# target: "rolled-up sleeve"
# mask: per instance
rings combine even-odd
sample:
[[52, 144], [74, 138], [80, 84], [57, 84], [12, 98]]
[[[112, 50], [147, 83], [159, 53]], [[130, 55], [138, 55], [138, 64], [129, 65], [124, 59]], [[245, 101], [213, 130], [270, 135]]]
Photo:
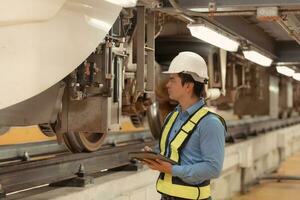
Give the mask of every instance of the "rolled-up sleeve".
[[189, 165], [172, 165], [172, 172], [173, 176], [176, 176], [180, 178], [184, 181], [191, 184], [196, 184], [205, 180], [209, 180], [218, 177], [221, 173], [223, 165], [224, 158], [224, 154], [225, 140], [226, 131], [223, 125], [220, 120], [216, 117], [210, 117], [210, 118], [203, 120], [203, 124], [201, 121], [201, 126], [198, 126], [196, 130], [200, 136], [200, 145], [201, 153], [202, 161], [200, 162]]

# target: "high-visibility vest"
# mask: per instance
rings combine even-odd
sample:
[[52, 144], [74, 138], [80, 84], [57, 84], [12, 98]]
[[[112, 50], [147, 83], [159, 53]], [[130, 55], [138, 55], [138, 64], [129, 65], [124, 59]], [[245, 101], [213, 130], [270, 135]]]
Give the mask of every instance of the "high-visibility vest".
[[[175, 111], [169, 116], [164, 125], [161, 136], [160, 141], [160, 154], [165, 156], [178, 163], [179, 164], [181, 163], [180, 154], [181, 156], [181, 151], [187, 142], [201, 120], [210, 113], [215, 114], [219, 118], [226, 129], [225, 120], [220, 116], [207, 110], [206, 108], [202, 107], [189, 117], [189, 118], [181, 127], [174, 138], [170, 143], [170, 147], [168, 155], [166, 155], [168, 138], [170, 134], [172, 127], [178, 116], [179, 112]], [[211, 196], [210, 185], [210, 180], [207, 180], [198, 185], [193, 185], [183, 182], [179, 177], [174, 177], [170, 174], [164, 173], [160, 173], [156, 186], [157, 191], [163, 194], [188, 199], [206, 199]]]

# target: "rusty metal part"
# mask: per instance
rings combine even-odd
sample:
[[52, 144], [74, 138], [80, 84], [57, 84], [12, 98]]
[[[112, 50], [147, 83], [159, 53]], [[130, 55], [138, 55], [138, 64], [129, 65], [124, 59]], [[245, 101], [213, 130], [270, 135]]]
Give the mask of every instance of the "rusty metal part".
[[159, 112], [159, 103], [157, 102], [155, 102], [148, 108], [147, 113], [148, 121], [150, 129], [152, 134], [155, 139], [159, 139], [161, 132], [162, 125], [161, 124]]
[[154, 92], [155, 86], [155, 13], [150, 11], [147, 17], [147, 33], [146, 31], [147, 36], [147, 40], [145, 49], [147, 52], [147, 73], [145, 90], [148, 92]]
[[19, 103], [9, 107], [0, 110], [0, 127], [21, 126], [26, 126], [45, 123], [54, 123], [59, 112], [61, 108], [60, 104], [63, 92], [66, 84], [62, 81], [49, 88], [43, 92], [31, 98]]
[[85, 151], [89, 152], [98, 150], [107, 132], [108, 119], [109, 119], [108, 115], [109, 109], [108, 102], [108, 98], [104, 97], [92, 97], [79, 101], [74, 101], [70, 100], [69, 95], [69, 91], [67, 90], [63, 98], [63, 104], [62, 111], [60, 114], [58, 122], [59, 125], [55, 127], [55, 131], [57, 135], [58, 141], [64, 141], [65, 145], [70, 151], [78, 153]]
[[294, 31], [289, 28], [286, 24], [284, 20], [281, 18], [280, 19], [280, 20], [275, 21], [287, 32], [289, 36], [293, 38], [299, 45], [300, 43], [300, 38], [299, 34], [298, 34]]
[[157, 143], [153, 141], [143, 143], [140, 141], [135, 144], [127, 145], [118, 147], [102, 149], [103, 150], [91, 153], [69, 154], [61, 155], [54, 157], [37, 161], [30, 161], [11, 164], [0, 165], [0, 183], [4, 192], [8, 193], [40, 185], [47, 184], [71, 178], [79, 176], [77, 174], [80, 164], [84, 166], [86, 175], [87, 174], [95, 173], [105, 169], [110, 169], [126, 165], [131, 163], [128, 156], [129, 152], [140, 150], [146, 145], [152, 147]]
[[87, 152], [91, 152], [99, 150], [103, 141], [105, 138], [106, 134], [104, 133], [95, 133], [77, 132], [68, 132], [63, 135], [63, 138], [67, 148], [72, 152], [74, 153]]
[[55, 136], [55, 132], [52, 125], [49, 123], [45, 123], [43, 124], [39, 124], [38, 126], [41, 132], [45, 135], [49, 137]]
[[72, 152], [72, 145], [70, 143], [69, 138], [65, 135], [67, 134], [62, 134], [62, 139], [64, 143], [64, 144], [68, 150]]
[[145, 7], [141, 6], [138, 6], [137, 9], [137, 28], [135, 38], [136, 36], [136, 44], [138, 51], [136, 52], [137, 58], [136, 56], [137, 62], [137, 69], [136, 78], [137, 76], [136, 92], [139, 93], [139, 92], [143, 93], [145, 89], [144, 83], [145, 65], [145, 48], [144, 50], [145, 44], [145, 16], [146, 12]]

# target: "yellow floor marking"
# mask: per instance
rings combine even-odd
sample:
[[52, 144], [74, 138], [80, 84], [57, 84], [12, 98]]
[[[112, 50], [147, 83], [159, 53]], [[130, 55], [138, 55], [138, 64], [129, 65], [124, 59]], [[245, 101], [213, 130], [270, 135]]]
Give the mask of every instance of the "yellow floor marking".
[[16, 144], [32, 142], [37, 142], [44, 141], [55, 140], [56, 138], [55, 136], [51, 137], [49, 137], [43, 134], [37, 126], [31, 126], [27, 127], [14, 127], [10, 128], [10, 130], [3, 135], [0, 135], [0, 145]]

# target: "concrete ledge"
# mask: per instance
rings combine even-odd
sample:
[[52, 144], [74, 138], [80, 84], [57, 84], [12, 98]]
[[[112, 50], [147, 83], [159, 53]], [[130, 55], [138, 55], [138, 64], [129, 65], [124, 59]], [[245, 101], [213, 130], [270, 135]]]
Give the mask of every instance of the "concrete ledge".
[[161, 195], [157, 193], [155, 188], [155, 184], [158, 173], [148, 169], [143, 169], [137, 172], [117, 172], [113, 174], [101, 177], [95, 179], [94, 184], [88, 185], [85, 188], [67, 187], [60, 188], [26, 198], [23, 199], [27, 200], [68, 200], [83, 200], [81, 199], [90, 200], [152, 200], [159, 200]]

